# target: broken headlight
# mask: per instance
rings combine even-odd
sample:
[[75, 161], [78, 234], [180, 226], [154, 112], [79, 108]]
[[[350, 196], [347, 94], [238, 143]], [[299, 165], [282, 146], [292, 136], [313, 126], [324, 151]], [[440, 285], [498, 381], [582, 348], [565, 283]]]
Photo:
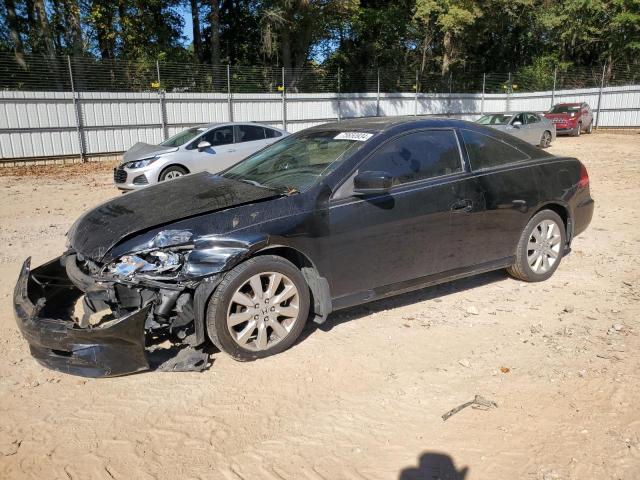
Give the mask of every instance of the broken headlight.
[[106, 272], [117, 277], [130, 277], [136, 274], [165, 275], [177, 271], [182, 267], [183, 259], [182, 254], [169, 251], [156, 250], [151, 252], [125, 255], [110, 264], [106, 268]]

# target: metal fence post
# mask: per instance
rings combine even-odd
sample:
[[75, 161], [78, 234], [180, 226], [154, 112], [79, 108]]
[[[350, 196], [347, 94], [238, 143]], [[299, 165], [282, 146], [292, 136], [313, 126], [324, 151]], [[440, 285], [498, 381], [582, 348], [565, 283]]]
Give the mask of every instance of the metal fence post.
[[448, 116], [449, 116], [453, 115], [452, 106], [452, 73], [450, 70], [449, 79], [449, 92], [447, 102]]
[[286, 96], [285, 73], [285, 67], [282, 67], [282, 120], [283, 130], [287, 131], [286, 130], [287, 128], [286, 107]]
[[161, 130], [163, 141], [168, 138], [167, 126], [166, 117], [166, 110], [165, 103], [164, 92], [161, 87], [161, 78], [160, 73], [159, 62], [157, 59], [156, 64], [158, 87], [159, 104], [160, 112], [161, 126]]
[[233, 100], [232, 96], [231, 83], [230, 64], [227, 64], [226, 72], [227, 76], [227, 97], [228, 109], [229, 121], [233, 123]]
[[73, 102], [76, 120], [76, 128], [78, 140], [78, 144], [80, 156], [83, 163], [87, 161], [83, 127], [80, 101], [79, 96], [76, 92], [75, 89], [71, 59], [69, 55], [67, 55], [67, 59], [71, 90], [72, 90]]
[[506, 111], [509, 112], [510, 110], [510, 106], [511, 86], [511, 72], [508, 73], [508, 78], [506, 92]]
[[482, 86], [481, 104], [480, 109], [480, 115], [484, 115], [485, 92], [486, 80], [486, 73], [483, 73]]
[[341, 121], [342, 118], [341, 113], [341, 71], [340, 67], [338, 67], [337, 76], [337, 80], [338, 84], [337, 93], [338, 121]]
[[600, 87], [599, 91], [597, 109], [596, 117], [595, 122], [595, 128], [597, 129], [599, 125], [599, 122], [601, 110], [601, 103], [603, 91], [606, 68], [607, 62], [605, 61], [603, 68]]
[[551, 100], [551, 109], [555, 103], [555, 96], [557, 77], [557, 66], [554, 66], [553, 83], [552, 93]]
[[378, 67], [377, 72], [377, 88], [376, 107], [376, 116], [380, 116], [380, 70]]
[[417, 116], [418, 110], [418, 96], [419, 84], [418, 86], [419, 80], [419, 72], [416, 68], [415, 85], [414, 106], [414, 116]]

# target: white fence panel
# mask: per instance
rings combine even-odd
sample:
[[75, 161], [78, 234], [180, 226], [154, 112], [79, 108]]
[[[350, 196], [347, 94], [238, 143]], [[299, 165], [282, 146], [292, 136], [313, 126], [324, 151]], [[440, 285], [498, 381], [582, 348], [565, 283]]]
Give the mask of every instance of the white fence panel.
[[0, 160], [39, 157], [77, 156], [81, 152], [77, 121], [79, 116], [85, 154], [115, 153], [124, 151], [137, 142], [158, 143], [192, 125], [230, 121], [254, 121], [281, 128], [286, 117], [286, 129], [291, 132], [339, 119], [374, 116], [427, 115], [446, 115], [473, 121], [483, 113], [527, 110], [540, 112], [547, 111], [553, 102], [589, 102], [595, 114], [600, 99], [601, 109], [598, 125], [604, 127], [640, 127], [640, 86], [604, 87], [601, 97], [599, 88], [509, 94], [423, 94], [403, 93], [307, 93], [301, 94], [287, 93], [284, 106], [282, 94], [233, 94], [231, 100], [231, 116], [229, 98], [225, 93], [155, 93], [80, 92], [75, 97], [69, 92], [0, 92]]

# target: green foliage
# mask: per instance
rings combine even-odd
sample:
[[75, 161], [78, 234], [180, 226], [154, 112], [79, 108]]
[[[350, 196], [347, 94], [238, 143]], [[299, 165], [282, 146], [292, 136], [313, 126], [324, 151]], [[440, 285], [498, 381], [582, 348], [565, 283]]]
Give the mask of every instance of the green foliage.
[[[276, 85], [268, 68], [283, 66], [295, 70], [307, 66], [306, 73], [292, 73], [289, 82], [308, 82], [307, 77], [322, 79], [322, 88], [333, 88], [333, 73], [339, 68], [343, 71], [340, 88], [344, 90], [371, 90], [376, 88], [378, 68], [382, 73], [382, 89], [410, 91], [478, 90], [484, 72], [492, 72], [492, 89], [544, 89], [552, 87], [554, 69], [566, 84], [570, 73], [579, 71], [589, 85], [597, 82], [605, 62], [607, 78], [614, 79], [624, 65], [626, 73], [639, 71], [640, 33], [640, 0], [219, 0], [219, 19], [220, 61], [225, 64], [256, 66], [257, 84], [270, 89]], [[127, 78], [148, 77], [156, 62], [196, 64], [212, 58], [211, 0], [4, 0], [0, 4], [0, 52], [12, 52], [19, 65], [24, 54], [84, 56], [88, 66], [99, 61], [124, 60], [137, 64], [127, 67]], [[198, 21], [201, 43], [198, 53], [184, 39], [185, 21], [181, 12], [193, 8]], [[209, 78], [211, 88], [220, 88], [218, 75]], [[39, 15], [39, 5], [44, 5], [45, 17]], [[512, 73], [513, 84], [508, 85], [508, 72]]]

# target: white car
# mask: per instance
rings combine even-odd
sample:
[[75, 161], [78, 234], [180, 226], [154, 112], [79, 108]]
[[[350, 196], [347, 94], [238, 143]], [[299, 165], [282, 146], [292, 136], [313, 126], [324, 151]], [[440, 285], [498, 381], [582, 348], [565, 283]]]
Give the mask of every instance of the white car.
[[181, 132], [158, 145], [139, 142], [124, 153], [122, 162], [114, 171], [114, 180], [116, 187], [122, 190], [133, 190], [188, 174], [203, 171], [214, 173], [221, 171], [233, 165], [251, 154], [280, 139], [289, 135], [286, 131], [254, 123], [220, 123], [193, 127]]

